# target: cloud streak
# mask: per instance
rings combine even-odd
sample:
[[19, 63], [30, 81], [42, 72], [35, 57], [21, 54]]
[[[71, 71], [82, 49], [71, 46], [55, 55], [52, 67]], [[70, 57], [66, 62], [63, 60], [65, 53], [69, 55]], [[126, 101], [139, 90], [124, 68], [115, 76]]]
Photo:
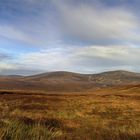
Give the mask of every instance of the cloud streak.
[[57, 2], [56, 5], [60, 13], [60, 18], [61, 20], [60, 25], [62, 25], [61, 29], [64, 36], [68, 36], [71, 38], [76, 38], [76, 39], [81, 41], [98, 42], [98, 44], [103, 43], [103, 41], [105, 41], [109, 43], [114, 42], [119, 42], [117, 41], [124, 42], [131, 42], [140, 41], [140, 39], [139, 34], [140, 36], [139, 20], [137, 16], [131, 11], [125, 8], [121, 7], [106, 7], [102, 5], [95, 6], [93, 5], [81, 4], [77, 6], [71, 5], [65, 2], [61, 3]]
[[11, 58], [8, 54], [0, 53], [0, 61], [9, 60]]
[[[29, 74], [39, 72], [53, 71], [60, 70], [64, 70], [87, 73], [98, 72], [109, 70], [123, 69], [127, 70], [138, 71], [140, 70], [140, 64], [139, 59], [140, 53], [140, 49], [139, 45], [140, 41], [140, 25], [139, 14], [133, 9], [123, 5], [110, 2], [106, 3], [102, 1], [92, 0], [83, 1], [79, 0], [76, 1], [72, 0], [54, 0], [50, 1], [42, 0], [0, 0], [0, 40], [4, 46], [0, 45], [0, 50], [5, 50], [5, 53], [0, 52], [0, 73], [15, 73]], [[13, 59], [9, 58], [8, 52], [11, 52], [10, 56]], [[27, 49], [30, 45], [31, 49]], [[3, 43], [7, 41], [9, 43]], [[14, 50], [13, 48], [19, 48]], [[31, 48], [39, 48], [37, 49], [33, 49]], [[15, 50], [18, 52], [13, 52]]]
[[[40, 3], [38, 0], [32, 1], [23, 0], [21, 3], [17, 0], [13, 0], [13, 2], [8, 1], [6, 2], [1, 2], [3, 7], [9, 6], [10, 7], [8, 11], [4, 10], [3, 9], [3, 13], [8, 13], [11, 18], [13, 14], [16, 18], [9, 19], [8, 24], [4, 22], [0, 24], [0, 35], [5, 37], [9, 39], [13, 39], [18, 41], [22, 41], [37, 46], [46, 46], [52, 42], [60, 40], [63, 42], [74, 42], [72, 43], [81, 42], [86, 42], [99, 45], [109, 44], [121, 42], [140, 42], [140, 35], [139, 20], [138, 16], [127, 8], [121, 7], [107, 7], [99, 2], [95, 2], [94, 5], [87, 3], [83, 3], [85, 4], [80, 3], [75, 6], [74, 2], [70, 3], [68, 1], [61, 1], [63, 0], [57, 1], [53, 0], [52, 2], [48, 2], [43, 0]], [[17, 15], [18, 11], [21, 14]], [[19, 8], [17, 5], [20, 3]]]
[[16, 71], [24, 69], [28, 75], [27, 70], [31, 71], [35, 70], [39, 72], [62, 70], [72, 71], [86, 73], [95, 73], [108, 70], [124, 69], [125, 70], [137, 71], [137, 73], [140, 69], [140, 64], [139, 60], [140, 52], [140, 48], [135, 47], [133, 46], [129, 47], [125, 46], [107, 46], [109, 47], [103, 46], [87, 46], [83, 48], [77, 48], [76, 50], [75, 46], [71, 46], [68, 50], [68, 48], [59, 47], [50, 49], [42, 50], [40, 52], [36, 52], [25, 54], [20, 55], [18, 59], [19, 63], [13, 63], [14, 66]]

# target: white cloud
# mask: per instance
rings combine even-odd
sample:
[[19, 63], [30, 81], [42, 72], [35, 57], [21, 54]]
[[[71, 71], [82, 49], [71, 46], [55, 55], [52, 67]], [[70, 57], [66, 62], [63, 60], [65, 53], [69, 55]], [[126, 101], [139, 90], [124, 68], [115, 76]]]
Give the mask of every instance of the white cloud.
[[31, 70], [46, 71], [66, 70], [69, 71], [82, 72], [86, 73], [91, 72], [96, 72], [108, 70], [113, 70], [122, 69], [135, 71], [139, 71], [140, 69], [140, 64], [139, 60], [140, 52], [140, 48], [135, 47], [119, 46], [107, 46], [109, 47], [103, 46], [89, 46], [81, 48], [76, 48], [72, 46], [68, 49], [69, 48], [55, 48], [39, 51], [41, 52], [36, 52], [32, 53], [24, 54], [19, 57], [19, 68]]
[[[0, 58], [4, 60], [0, 64], [0, 70], [3, 71], [6, 69], [10, 71], [15, 70], [15, 71], [22, 70], [28, 70], [31, 72], [32, 70], [39, 71], [47, 71], [64, 70], [82, 72], [97, 72], [106, 70], [121, 69], [140, 71], [140, 64], [139, 60], [140, 52], [140, 48], [133, 45], [140, 43], [140, 26], [139, 17], [134, 13], [128, 9], [123, 7], [114, 7], [102, 5], [99, 3], [94, 5], [89, 3], [79, 4], [81, 3], [74, 4], [74, 2], [68, 3], [69, 0], [51, 0], [54, 2], [50, 5], [46, 5], [49, 3], [44, 0], [41, 1], [37, 0], [24, 0], [23, 3], [28, 3], [22, 6], [23, 17], [19, 14], [15, 14], [16, 18], [15, 17], [16, 21], [9, 20], [5, 23], [0, 23], [0, 36], [6, 38], [22, 42], [31, 44], [33, 48], [33, 46], [40, 46], [41, 51], [23, 54], [15, 57], [13, 57], [17, 59], [9, 60], [3, 59], [6, 56], [0, 56]], [[17, 8], [17, 11], [21, 11], [14, 2], [9, 9]], [[70, 41], [74, 44], [81, 43], [82, 45], [76, 46], [70, 45]], [[13, 14], [10, 9], [4, 12], [9, 14]], [[32, 12], [38, 13], [33, 15]], [[127, 43], [129, 45], [122, 45]], [[91, 45], [85, 45], [86, 43]], [[52, 45], [47, 45], [50, 43]], [[13, 1], [18, 2], [17, 0]]]
[[20, 55], [14, 59], [3, 60], [3, 62], [0, 62], [0, 67], [1, 73], [4, 73], [5, 71], [14, 73], [14, 72], [20, 74], [21, 71], [22, 73], [23, 74], [28, 74], [40, 72], [55, 71], [70, 71], [88, 73], [100, 72], [110, 70], [120, 70], [118, 69], [133, 71], [139, 72], [140, 70], [140, 63], [139, 59], [140, 53], [140, 48], [136, 46], [117, 45], [111, 46], [97, 46], [93, 45], [95, 46], [75, 47], [77, 46], [60, 47], [44, 49], [38, 52], [35, 52], [23, 54]]
[[[119, 43], [125, 42], [130, 42], [134, 43], [140, 40], [140, 26], [139, 19], [136, 14], [126, 8], [120, 7], [107, 7], [104, 5], [99, 4], [91, 5], [89, 3], [81, 4], [74, 5], [74, 3], [70, 4], [67, 0], [65, 1], [59, 0], [61, 1], [52, 0], [51, 6], [53, 6], [48, 10], [50, 3], [43, 0], [41, 2], [37, 0], [33, 1], [33, 0], [28, 1], [24, 0], [25, 5], [24, 10], [25, 14], [22, 18], [22, 15], [15, 15], [17, 22], [9, 21], [8, 20], [8, 24], [0, 24], [0, 35], [6, 38], [24, 42], [29, 43], [35, 46], [47, 46], [51, 42], [57, 43], [58, 39], [64, 42], [67, 40], [71, 42], [93, 42], [91, 43], [97, 42], [96, 44], [100, 45], [105, 43], [110, 45], [112, 42]], [[31, 14], [32, 12], [27, 15], [26, 11], [30, 6], [33, 12], [34, 11], [38, 14]], [[13, 3], [12, 7], [17, 8], [17, 3]], [[8, 14], [12, 14], [11, 10], [10, 13]], [[3, 12], [8, 12], [7, 10]]]
[[6, 38], [19, 41], [26, 42], [27, 44], [27, 42], [32, 44], [34, 40], [33, 38], [26, 33], [25, 33], [21, 31], [17, 28], [13, 27], [15, 26], [7, 25], [0, 25], [0, 36]]
[[16, 70], [17, 69], [16, 65], [8, 63], [2, 62], [0, 62], [0, 72], [2, 72], [6, 70]]
[[81, 4], [74, 6], [76, 5], [71, 5], [65, 2], [61, 3], [57, 1], [57, 3], [55, 0], [56, 7], [59, 9], [61, 22], [60, 21], [60, 26], [62, 25], [61, 29], [64, 36], [68, 36], [83, 41], [92, 41], [94, 42], [98, 40], [101, 44], [101, 42], [106, 41], [109, 43], [111, 41], [120, 41], [127, 42], [140, 41], [140, 36], [139, 38], [140, 32], [138, 16], [137, 18], [134, 13], [125, 8], [115, 7], [109, 7], [93, 5]]

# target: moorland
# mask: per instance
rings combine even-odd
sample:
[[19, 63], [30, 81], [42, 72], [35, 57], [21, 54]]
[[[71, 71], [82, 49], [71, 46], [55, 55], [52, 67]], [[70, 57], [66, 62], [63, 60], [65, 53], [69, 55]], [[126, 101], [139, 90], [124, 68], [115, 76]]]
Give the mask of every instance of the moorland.
[[58, 72], [48, 73], [30, 76], [0, 76], [0, 140], [139, 140], [140, 138], [140, 74], [123, 71], [116, 71], [112, 72], [107, 72], [99, 74], [89, 75], [65, 72]]

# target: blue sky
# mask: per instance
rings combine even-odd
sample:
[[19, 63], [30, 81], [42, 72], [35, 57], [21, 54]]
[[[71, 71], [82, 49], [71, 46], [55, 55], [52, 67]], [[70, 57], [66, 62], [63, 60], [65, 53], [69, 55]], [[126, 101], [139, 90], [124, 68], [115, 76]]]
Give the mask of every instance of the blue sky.
[[12, 0], [0, 0], [0, 74], [21, 74], [26, 75], [50, 71], [69, 71], [85, 73], [96, 73], [104, 71], [121, 69], [124, 70], [139, 72], [140, 70], [140, 28], [140, 14], [139, 10], [140, 0], [63, 0]]

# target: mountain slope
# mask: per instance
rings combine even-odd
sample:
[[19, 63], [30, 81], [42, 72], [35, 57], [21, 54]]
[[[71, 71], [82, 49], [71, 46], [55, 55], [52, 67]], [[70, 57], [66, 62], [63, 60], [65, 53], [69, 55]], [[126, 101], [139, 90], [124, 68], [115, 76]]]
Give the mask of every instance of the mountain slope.
[[26, 80], [33, 80], [37, 81], [44, 80], [58, 80], [59, 82], [66, 81], [80, 81], [78, 80], [83, 81], [88, 79], [88, 78], [86, 74], [82, 74], [70, 72], [62, 71], [58, 71], [56, 72], [50, 72], [36, 75], [30, 76], [25, 77]]
[[97, 83], [109, 85], [124, 85], [139, 84], [140, 82], [140, 74], [138, 73], [131, 72], [125, 71], [111, 71], [109, 72], [105, 72], [100, 74], [96, 74], [92, 76], [92, 80]]
[[52, 72], [35, 75], [29, 76], [0, 76], [0, 89], [6, 89], [31, 90], [36, 90], [55, 91], [78, 91], [85, 90], [93, 88], [98, 88], [115, 86], [132, 85], [136, 85], [140, 84], [140, 74], [126, 71], [114, 71], [106, 72], [98, 74], [82, 74], [69, 72], [59, 71], [57, 72]]

